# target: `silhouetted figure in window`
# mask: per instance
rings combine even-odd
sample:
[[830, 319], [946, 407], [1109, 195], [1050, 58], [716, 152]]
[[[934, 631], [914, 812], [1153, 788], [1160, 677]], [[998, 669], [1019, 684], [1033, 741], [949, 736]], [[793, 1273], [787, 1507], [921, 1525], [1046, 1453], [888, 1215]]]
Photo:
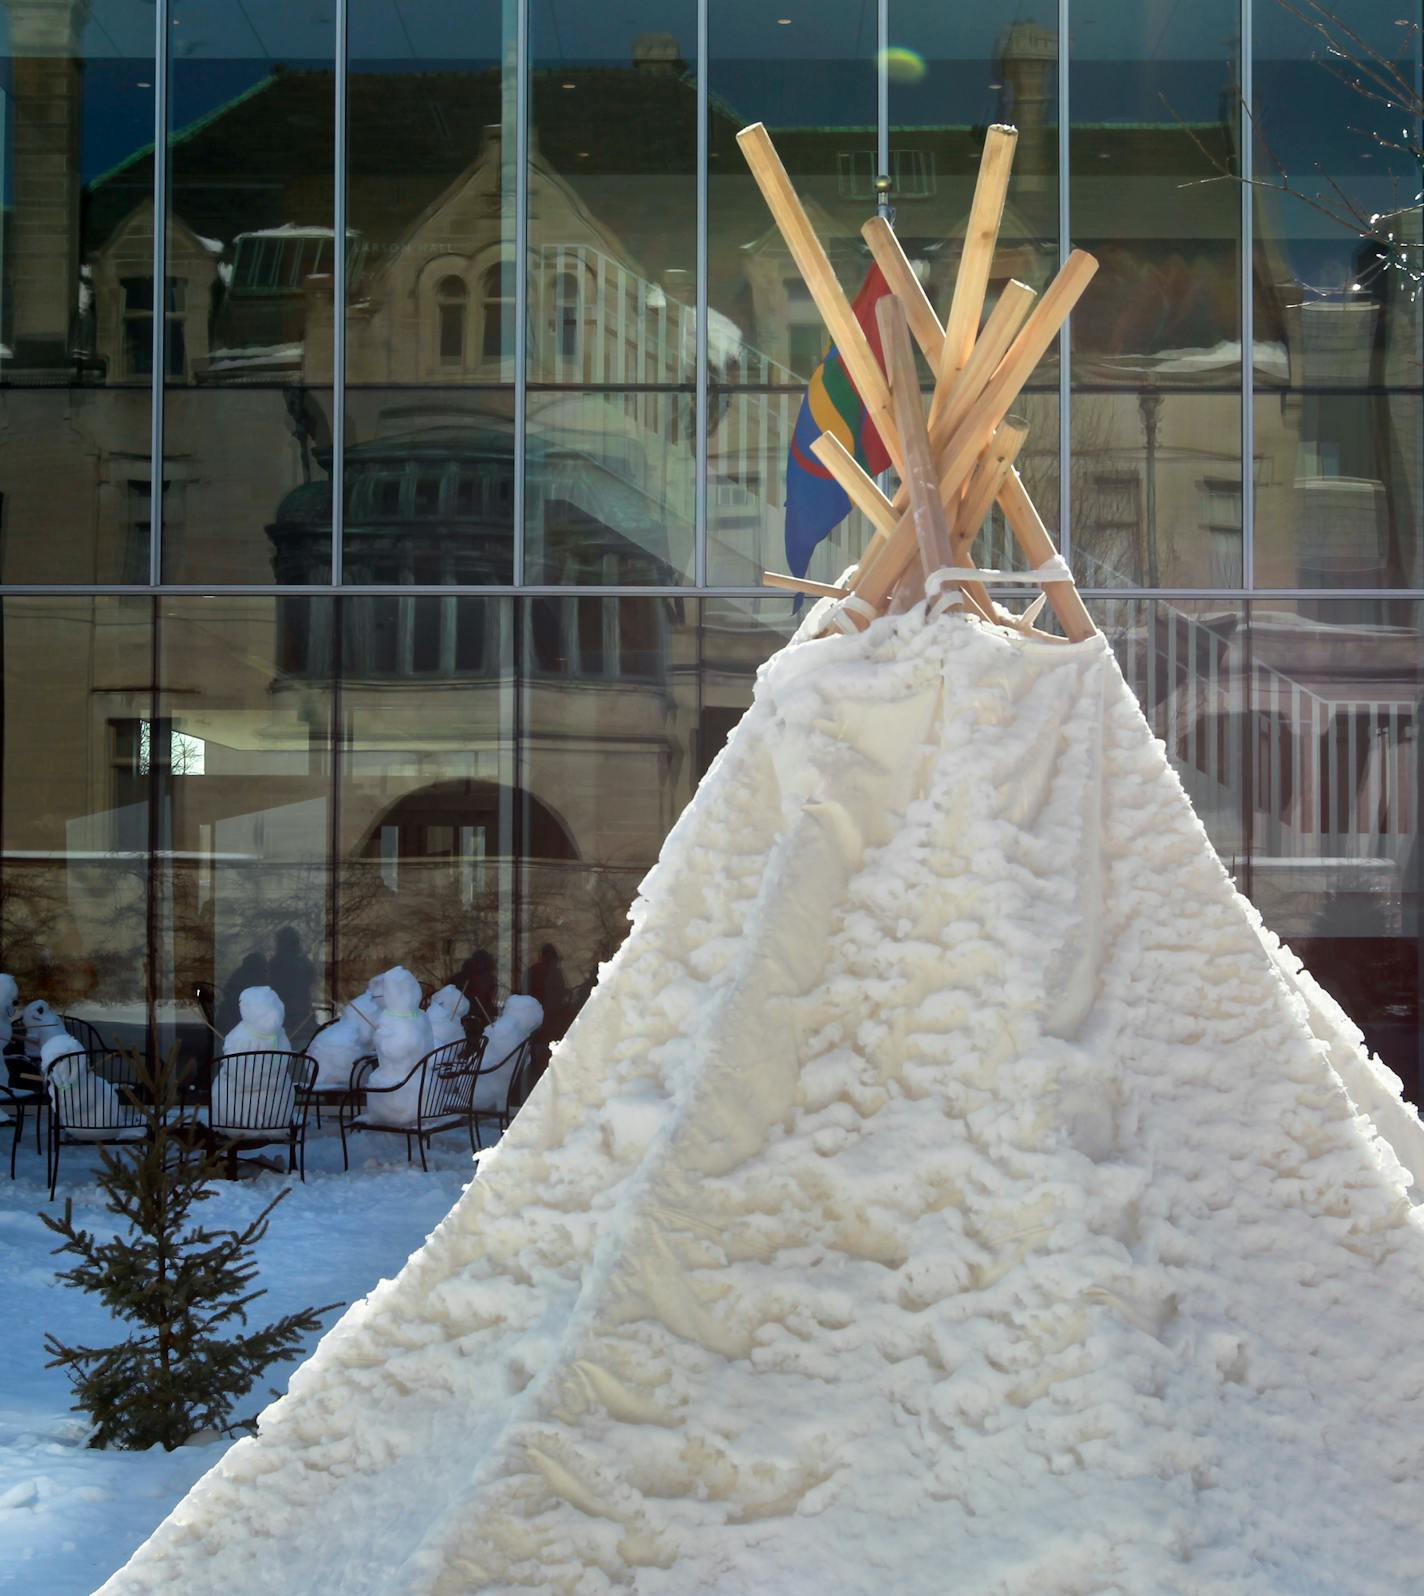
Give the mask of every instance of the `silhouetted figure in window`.
[[236, 1025], [240, 1017], [239, 1000], [242, 990], [252, 986], [269, 985], [268, 962], [265, 956], [255, 949], [250, 951], [233, 971], [222, 989], [221, 1001], [217, 1008], [216, 1028], [223, 1036]]
[[486, 1025], [496, 1017], [499, 1002], [497, 969], [495, 958], [487, 949], [477, 947], [455, 974], [452, 981], [470, 1001], [471, 1010], [467, 1023], [473, 1035], [478, 1036]]
[[545, 1019], [533, 1037], [538, 1073], [546, 1066], [552, 1045], [561, 1038], [569, 1022], [569, 990], [562, 968], [561, 957], [552, 942], [541, 946], [538, 960], [529, 967], [526, 976], [526, 992], [541, 1003]]
[[272, 956], [269, 961], [267, 982], [283, 1001], [288, 1034], [295, 1039], [307, 1033], [312, 1009], [312, 992], [315, 976], [314, 966], [303, 951], [299, 934], [293, 926], [285, 926], [277, 932]]

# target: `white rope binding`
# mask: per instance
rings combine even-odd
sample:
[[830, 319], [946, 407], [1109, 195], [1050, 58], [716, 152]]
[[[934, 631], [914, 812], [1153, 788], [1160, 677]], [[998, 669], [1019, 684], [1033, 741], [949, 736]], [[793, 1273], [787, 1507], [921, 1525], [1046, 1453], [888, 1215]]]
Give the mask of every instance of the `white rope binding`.
[[871, 621], [878, 618], [878, 612], [873, 605], [859, 595], [851, 593], [837, 603], [836, 607], [831, 611], [829, 618], [831, 624], [844, 634], [850, 634], [860, 630], [851, 618], [852, 611]]
[[925, 585], [927, 597], [931, 600], [929, 612], [930, 618], [937, 619], [957, 600], [957, 589], [967, 583], [974, 582], [989, 586], [1023, 586], [1054, 583], [1073, 583], [1074, 579], [1070, 569], [1060, 554], [1056, 554], [1039, 566], [1027, 571], [947, 567], [936, 568], [927, 578]]

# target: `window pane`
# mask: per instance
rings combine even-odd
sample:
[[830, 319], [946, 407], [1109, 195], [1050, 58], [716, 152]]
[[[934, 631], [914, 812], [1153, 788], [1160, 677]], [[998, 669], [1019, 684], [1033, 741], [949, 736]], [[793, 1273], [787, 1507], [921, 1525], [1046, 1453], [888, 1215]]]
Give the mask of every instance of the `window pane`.
[[3, 610], [4, 775], [3, 854], [0, 862], [0, 924], [7, 970], [19, 983], [21, 1003], [44, 997], [59, 1012], [76, 1014], [100, 1025], [107, 1042], [143, 1042], [146, 1025], [145, 953], [147, 924], [151, 721], [151, 603], [137, 598], [7, 598]]
[[[1279, 161], [1298, 190], [1323, 197], [1323, 207], [1276, 192], [1256, 195], [1255, 311], [1257, 330], [1257, 584], [1382, 587], [1420, 584], [1419, 516], [1424, 420], [1419, 400], [1421, 329], [1419, 293], [1418, 163], [1390, 144], [1418, 145], [1420, 127], [1394, 106], [1367, 98], [1340, 80], [1358, 75], [1346, 59], [1322, 60], [1327, 42], [1281, 5], [1256, 8], [1257, 170], [1276, 181]], [[1413, 85], [1419, 84], [1420, 35], [1399, 23], [1400, 7], [1384, 0], [1356, 0], [1337, 11], [1360, 41], [1341, 40], [1348, 52], [1374, 48]], [[1413, 243], [1401, 250], [1365, 237], [1373, 214], [1393, 212], [1408, 205], [1395, 230]]]
[[533, 582], [676, 584], [690, 581], [694, 567], [695, 465], [694, 391], [690, 388], [620, 392], [563, 390], [531, 391], [528, 398], [525, 501], [527, 579]]
[[273, 543], [272, 528], [311, 514], [312, 499], [329, 499], [331, 454], [332, 296], [331, 254], [334, 196], [334, 20], [325, 0], [257, 0], [239, 8], [220, 0], [172, 0], [170, 84], [167, 385], [165, 393], [165, 469], [175, 514], [164, 518], [163, 577], [180, 582], [267, 582], [294, 579], [291, 563]]
[[530, 15], [531, 186], [530, 190], [527, 505], [528, 570], [532, 580], [649, 581], [679, 583], [692, 575], [696, 258], [696, 7], [688, 0], [630, 0], [615, 13], [536, 0]]
[[212, 994], [218, 1032], [225, 1033], [237, 1022], [238, 995], [248, 985], [271, 985], [285, 1002], [287, 1034], [297, 1046], [310, 1036], [328, 993], [329, 883], [328, 863], [331, 786], [331, 602], [323, 599], [236, 597], [163, 599], [159, 614], [159, 688], [153, 778], [163, 801], [156, 963], [161, 1026], [175, 1023], [185, 1044], [203, 1037], [194, 1012]]
[[[557, 947], [572, 1009], [585, 996], [600, 963], [612, 955], [626, 932], [626, 914], [638, 883], [656, 858], [667, 831], [690, 797], [698, 775], [693, 758], [698, 706], [697, 678], [681, 665], [694, 657], [696, 607], [679, 598], [606, 598], [524, 600], [524, 648], [528, 664], [523, 682], [520, 821], [524, 862], [520, 968], [525, 977], [546, 942]], [[560, 1032], [569, 1012], [553, 1021]]]
[[1248, 834], [1246, 818], [1251, 779], [1245, 765], [1244, 678], [1247, 662], [1242, 636], [1243, 618], [1239, 603], [1216, 601], [1176, 602], [1128, 599], [1090, 601], [1091, 616], [1109, 641], [1155, 735], [1164, 742], [1168, 756], [1226, 868], [1247, 891], [1244, 869]]
[[1272, 599], [1251, 605], [1251, 731], [1252, 795], [1251, 894], [1267, 921], [1364, 1030], [1367, 1041], [1405, 1081], [1407, 1093], [1417, 1101], [1419, 1074], [1421, 896], [1418, 847], [1421, 650], [1418, 605], [1398, 600], [1320, 600], [1292, 604]]
[[1240, 125], [1237, 0], [1210, 0], [1191, 8], [1144, 7], [1124, 0], [1076, 0], [1073, 17], [1070, 99], [1073, 114], [1071, 196], [1073, 240], [1099, 257], [1101, 267], [1072, 320], [1074, 499], [1073, 549], [1080, 579], [1091, 585], [1235, 585], [1241, 581], [1240, 513], [1222, 525], [1223, 502], [1240, 495], [1240, 189], [1220, 171], [1233, 168]]
[[1150, 389], [1138, 394], [1082, 390], [1074, 384], [1072, 478], [1074, 528], [1073, 557], [1078, 579], [1087, 587], [1169, 586], [1236, 587], [1242, 583], [1239, 393], [1183, 394]]
[[706, 772], [751, 703], [757, 671], [761, 664], [788, 641], [806, 612], [795, 612], [790, 597], [761, 599], [706, 599], [701, 602], [701, 627], [699, 643], [701, 697], [697, 752], [698, 780]]
[[[708, 574], [711, 583], [757, 585], [763, 568], [784, 569], [786, 457], [808, 378], [825, 349], [826, 333], [734, 139], [741, 125], [764, 120], [849, 295], [857, 293], [870, 263], [858, 230], [875, 207], [877, 93], [875, 8], [853, 0], [831, 0], [781, 23], [778, 8], [752, 0], [721, 0], [709, 18], [708, 347], [709, 351]], [[811, 576], [830, 580], [856, 558], [870, 535], [864, 519], [854, 512], [816, 554]]]
[[1256, 579], [1258, 586], [1363, 587], [1419, 585], [1421, 580], [1421, 446], [1424, 442], [1424, 420], [1419, 393], [1384, 389], [1315, 391], [1298, 388], [1256, 396]]
[[[434, 585], [508, 583], [512, 578], [514, 458], [513, 389], [458, 387], [354, 388], [347, 393], [346, 492], [344, 579], [348, 584], [392, 583]], [[325, 531], [330, 536], [329, 504], [325, 505]]]
[[141, 0], [93, 0], [92, 5], [8, 6], [0, 38], [0, 66], [8, 115], [3, 120], [4, 229], [0, 239], [0, 273], [4, 286], [0, 342], [0, 579], [19, 582], [116, 582], [148, 579], [148, 515], [137, 525], [131, 514], [126, 482], [149, 477], [151, 318], [134, 328], [125, 317], [122, 278], [137, 277], [152, 303], [153, 216], [144, 154], [153, 139], [153, 8]]
[[[510, 601], [498, 599], [359, 597], [343, 600], [342, 705], [344, 728], [338, 875], [338, 998], [362, 991], [370, 976], [399, 962], [431, 989], [453, 980], [487, 1007], [508, 991], [513, 980], [513, 914], [519, 798], [513, 773]], [[451, 687], [458, 687], [460, 713], [451, 714]]]
[[513, 318], [477, 302], [481, 322], [474, 345], [455, 345], [441, 307], [455, 287], [468, 293], [513, 256], [515, 176], [514, 80], [502, 67], [514, 49], [515, 7], [511, 0], [430, 0], [416, 7], [398, 0], [368, 0], [351, 10], [348, 126], [348, 213], [360, 255], [348, 327], [348, 381], [354, 385], [446, 381], [456, 377], [488, 383], [513, 381]]

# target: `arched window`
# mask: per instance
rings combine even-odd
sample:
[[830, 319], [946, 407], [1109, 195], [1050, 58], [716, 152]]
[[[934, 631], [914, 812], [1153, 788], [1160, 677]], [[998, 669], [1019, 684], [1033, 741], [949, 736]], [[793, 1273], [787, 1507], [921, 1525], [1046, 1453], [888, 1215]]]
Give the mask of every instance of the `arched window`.
[[459, 276], [449, 275], [440, 280], [436, 292], [437, 316], [437, 347], [439, 364], [443, 367], [462, 367], [465, 359], [468, 290], [463, 280]]
[[513, 263], [506, 261], [486, 269], [482, 277], [483, 323], [482, 338], [482, 359], [497, 360], [505, 356], [512, 357], [514, 350], [515, 284]]

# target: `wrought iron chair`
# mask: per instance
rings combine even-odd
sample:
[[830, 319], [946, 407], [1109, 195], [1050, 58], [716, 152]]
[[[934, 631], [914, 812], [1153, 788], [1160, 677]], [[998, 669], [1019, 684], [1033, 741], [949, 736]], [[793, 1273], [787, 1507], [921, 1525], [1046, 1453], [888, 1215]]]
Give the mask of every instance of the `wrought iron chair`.
[[[308, 1101], [308, 1108], [315, 1113], [316, 1129], [320, 1131], [322, 1124], [322, 1101], [324, 1094], [328, 1099], [329, 1103], [334, 1101], [334, 1093], [326, 1088], [315, 1088], [304, 1093]], [[317, 1025], [308, 1041], [308, 1048], [319, 1035], [337, 1024], [340, 1017], [339, 1013], [334, 1013], [331, 1017]]]
[[8, 1113], [12, 1131], [10, 1159], [10, 1177], [12, 1181], [16, 1178], [16, 1161], [23, 1123], [24, 1108], [17, 1100], [17, 1092], [7, 1084], [0, 1082], [0, 1110]]
[[38, 1061], [29, 1059], [24, 1049], [22, 1024], [16, 1021], [12, 1042], [5, 1048], [4, 1061], [8, 1077], [3, 1105], [10, 1112], [14, 1127], [11, 1162], [13, 1179], [16, 1152], [22, 1135], [26, 1111], [34, 1110], [36, 1154], [43, 1151], [42, 1133], [44, 1116], [48, 1106], [48, 1097], [40, 1080]]
[[532, 1034], [501, 1059], [485, 1065], [481, 1071], [484, 1086], [503, 1086], [494, 1101], [476, 1107], [474, 1114], [477, 1151], [481, 1146], [479, 1124], [480, 1120], [493, 1120], [500, 1136], [505, 1132], [533, 1086], [534, 1044]]
[[[422, 1170], [428, 1169], [426, 1149], [433, 1135], [461, 1127], [467, 1130], [472, 1154], [478, 1150], [475, 1125], [474, 1090], [480, 1072], [483, 1044], [472, 1049], [467, 1040], [459, 1039], [432, 1050], [417, 1062], [402, 1081], [387, 1086], [371, 1087], [368, 1079], [378, 1065], [377, 1059], [369, 1055], [357, 1061], [352, 1069], [350, 1094], [341, 1102], [339, 1116], [344, 1168], [349, 1169], [348, 1134], [357, 1131], [386, 1132], [405, 1135], [408, 1163], [413, 1157], [413, 1144], [419, 1148]], [[408, 1122], [387, 1122], [369, 1117], [370, 1098], [415, 1091], [415, 1114]]]
[[131, 1058], [110, 1048], [67, 1054], [56, 1060], [44, 1082], [49, 1105], [48, 1176], [51, 1201], [55, 1193], [63, 1147], [128, 1144], [144, 1140], [149, 1132], [147, 1114], [139, 1099], [139, 1085]]
[[60, 1020], [65, 1030], [78, 1041], [86, 1052], [106, 1052], [111, 1050], [95, 1025], [77, 1016], [61, 1015]]
[[[12, 1149], [12, 1172], [26, 1111], [34, 1110], [36, 1153], [42, 1152], [43, 1118], [50, 1107], [49, 1095], [41, 1079], [39, 1059], [30, 1057], [25, 1050], [23, 1021], [14, 1024], [12, 1040], [5, 1053], [5, 1062], [8, 1067], [9, 1091], [4, 1104], [12, 1111], [15, 1127]], [[95, 1026], [79, 1017], [59, 1016], [61, 1024], [85, 1053], [108, 1054], [112, 1051]]]
[[317, 1073], [316, 1062], [304, 1053], [282, 1050], [256, 1050], [227, 1055], [216, 1065], [205, 1120], [215, 1142], [226, 1148], [229, 1175], [235, 1177], [238, 1151], [281, 1143], [288, 1148], [288, 1173], [295, 1172], [305, 1181], [305, 1136], [310, 1089]]

